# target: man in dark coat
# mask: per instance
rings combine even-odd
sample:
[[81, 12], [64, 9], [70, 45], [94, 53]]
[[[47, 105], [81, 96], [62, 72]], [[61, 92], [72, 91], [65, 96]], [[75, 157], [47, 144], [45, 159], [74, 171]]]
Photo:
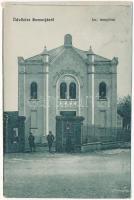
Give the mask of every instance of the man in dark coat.
[[49, 133], [47, 137], [48, 144], [49, 150], [50, 153], [51, 151], [52, 145], [54, 140], [54, 136], [50, 130]]
[[30, 133], [29, 137], [28, 137], [30, 149], [31, 152], [35, 151], [35, 144], [34, 139], [35, 141], [34, 135], [33, 137], [32, 133]]

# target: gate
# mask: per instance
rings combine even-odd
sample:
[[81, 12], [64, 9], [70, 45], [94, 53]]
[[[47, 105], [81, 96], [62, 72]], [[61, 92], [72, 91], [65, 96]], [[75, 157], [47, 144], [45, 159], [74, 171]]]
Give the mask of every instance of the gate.
[[56, 119], [56, 151], [59, 152], [77, 152], [81, 150], [81, 145], [82, 127], [84, 118], [83, 117], [79, 117], [73, 116], [65, 115], [63, 116], [57, 116]]

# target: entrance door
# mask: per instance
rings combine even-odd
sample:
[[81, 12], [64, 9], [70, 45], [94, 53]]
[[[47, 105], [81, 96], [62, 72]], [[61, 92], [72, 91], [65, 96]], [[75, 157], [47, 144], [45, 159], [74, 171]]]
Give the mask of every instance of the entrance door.
[[[73, 116], [68, 115], [69, 113], [64, 113], [66, 114], [65, 115], [59, 116], [56, 117], [56, 151], [61, 152], [69, 152], [76, 151], [77, 147], [78, 148], [80, 149], [81, 143], [81, 130], [82, 122], [84, 119], [83, 117], [79, 117]], [[74, 113], [70, 113], [71, 115], [72, 114]]]

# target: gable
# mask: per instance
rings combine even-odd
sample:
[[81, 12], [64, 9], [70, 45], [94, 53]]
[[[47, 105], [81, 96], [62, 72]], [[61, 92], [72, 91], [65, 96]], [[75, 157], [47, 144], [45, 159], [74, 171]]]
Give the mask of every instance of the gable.
[[66, 67], [73, 66], [71, 67], [75, 66], [77, 67], [79, 65], [85, 65], [85, 60], [72, 48], [65, 48], [60, 52], [61, 53], [54, 57], [53, 60], [52, 59], [50, 63], [51, 65], [56, 64], [60, 64], [66, 68]]

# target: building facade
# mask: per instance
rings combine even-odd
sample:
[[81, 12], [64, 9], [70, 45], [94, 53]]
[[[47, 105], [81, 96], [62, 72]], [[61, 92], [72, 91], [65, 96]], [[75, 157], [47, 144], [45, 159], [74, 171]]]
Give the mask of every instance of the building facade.
[[83, 51], [73, 46], [72, 41], [72, 36], [68, 33], [64, 38], [64, 45], [49, 51], [48, 52], [46, 46], [42, 53], [27, 59], [22, 57], [18, 57], [19, 86], [18, 90], [19, 94], [18, 104], [19, 116], [26, 116], [25, 125], [25, 132], [26, 142], [30, 131], [35, 135], [35, 139], [37, 143], [44, 143], [46, 140], [46, 136], [50, 130], [55, 134], [56, 128], [56, 117], [68, 113], [69, 115], [80, 116], [84, 117], [83, 126], [85, 127], [83, 130], [83, 136], [92, 133], [88, 133], [88, 127], [96, 127], [98, 136], [104, 132], [101, 130], [112, 128], [116, 128], [117, 124], [116, 114], [117, 116], [117, 69], [118, 59], [115, 57], [111, 60], [95, 54], [90, 46], [89, 51]]

